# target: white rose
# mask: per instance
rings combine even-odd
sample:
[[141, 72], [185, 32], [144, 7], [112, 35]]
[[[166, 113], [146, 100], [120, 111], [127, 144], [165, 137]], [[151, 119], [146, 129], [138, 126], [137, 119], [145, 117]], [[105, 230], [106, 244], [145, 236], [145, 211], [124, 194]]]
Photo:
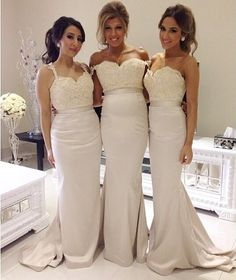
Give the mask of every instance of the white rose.
[[6, 100], [3, 105], [3, 109], [6, 111], [10, 111], [8, 110], [12, 109], [13, 105], [12, 107], [12, 103], [7, 100]]

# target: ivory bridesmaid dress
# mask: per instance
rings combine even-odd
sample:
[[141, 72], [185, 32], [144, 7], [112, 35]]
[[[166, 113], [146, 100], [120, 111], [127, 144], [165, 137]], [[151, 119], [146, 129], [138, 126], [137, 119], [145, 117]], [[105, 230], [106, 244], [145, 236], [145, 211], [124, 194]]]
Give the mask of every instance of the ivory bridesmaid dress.
[[147, 145], [148, 131], [147, 106], [142, 92], [143, 88], [142, 82], [146, 65], [145, 61], [135, 58], [124, 61], [121, 65], [110, 61], [105, 61], [95, 66], [95, 70], [103, 89], [104, 95], [101, 123], [102, 140], [106, 157], [106, 167], [104, 183], [104, 240], [105, 244], [104, 257], [109, 260], [123, 266], [128, 266], [132, 264], [135, 258], [140, 262], [145, 261], [148, 238], [148, 231], [146, 223], [141, 177], [141, 169], [143, 157]]
[[189, 198], [181, 181], [181, 172], [182, 166], [179, 160], [180, 151], [184, 144], [186, 133], [186, 118], [181, 106], [182, 99], [186, 90], [185, 85], [185, 81], [180, 72], [168, 66], [165, 66], [154, 73], [149, 70], [145, 76], [144, 81], [145, 86], [149, 93], [150, 97], [150, 109], [149, 113], [150, 131], [149, 148], [150, 154], [153, 189], [154, 217], [151, 229], [149, 251], [147, 259], [147, 265], [153, 270], [162, 275], [168, 275], [176, 268], [185, 269], [197, 267], [210, 268], [215, 267], [227, 271], [236, 266], [236, 251], [224, 252], [216, 248], [204, 228]]
[[37, 271], [44, 269], [47, 265], [55, 267], [61, 262], [64, 256], [67, 267], [72, 268], [86, 267], [91, 265], [97, 247], [100, 225], [100, 172], [101, 140], [99, 123], [98, 118], [92, 106], [93, 102], [93, 83], [90, 75], [84, 67], [84, 73], [76, 81], [69, 77], [58, 76], [53, 65], [48, 66], [53, 71], [55, 78], [50, 90], [51, 100], [53, 105], [56, 109], [57, 113], [53, 120], [51, 130], [51, 137], [53, 153], [55, 159], [60, 191], [58, 205], [58, 212], [57, 216], [50, 227], [45, 238], [36, 245], [24, 250], [20, 258], [21, 263]]

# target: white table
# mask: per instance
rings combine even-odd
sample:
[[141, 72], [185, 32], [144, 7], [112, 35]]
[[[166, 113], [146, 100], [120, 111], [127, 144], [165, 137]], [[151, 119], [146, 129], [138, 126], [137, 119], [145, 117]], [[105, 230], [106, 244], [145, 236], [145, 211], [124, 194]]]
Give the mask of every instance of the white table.
[[1, 248], [5, 246], [31, 230], [38, 232], [49, 225], [48, 215], [45, 209], [45, 200], [44, 183], [46, 172], [41, 171], [0, 161], [0, 186], [1, 208]]

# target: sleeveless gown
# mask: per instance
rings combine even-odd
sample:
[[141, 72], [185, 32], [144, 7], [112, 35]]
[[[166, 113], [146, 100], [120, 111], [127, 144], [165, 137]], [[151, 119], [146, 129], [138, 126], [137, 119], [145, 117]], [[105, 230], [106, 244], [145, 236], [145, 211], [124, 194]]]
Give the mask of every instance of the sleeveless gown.
[[149, 252], [147, 258], [147, 265], [153, 270], [162, 275], [168, 275], [176, 268], [184, 269], [197, 267], [210, 268], [218, 268], [227, 271], [236, 266], [236, 251], [224, 252], [216, 248], [204, 228], [195, 210], [181, 181], [181, 172], [182, 166], [179, 160], [180, 151], [184, 144], [186, 133], [186, 117], [180, 105], [185, 92], [185, 81], [180, 72], [167, 66], [165, 66], [154, 73], [149, 70], [145, 76], [144, 83], [150, 95], [150, 109], [149, 113], [150, 131], [149, 145], [153, 188], [154, 217], [151, 229]]
[[60, 191], [58, 202], [58, 213], [46, 234], [45, 238], [37, 244], [23, 251], [19, 262], [35, 270], [40, 271], [48, 265], [54, 267], [58, 265], [64, 257], [67, 267], [71, 268], [88, 267], [93, 261], [94, 254], [97, 247], [100, 225], [100, 172], [101, 140], [99, 122], [98, 118], [92, 106], [93, 102], [93, 83], [90, 75], [84, 68], [84, 73], [76, 81], [69, 77], [64, 77], [58, 76], [53, 65], [48, 66], [54, 72], [55, 78], [50, 90], [50, 94], [52, 105], [56, 108], [57, 113], [52, 122], [51, 133], [52, 148], [57, 172]]
[[148, 127], [147, 106], [142, 92], [143, 88], [142, 82], [146, 65], [145, 61], [135, 58], [124, 61], [120, 66], [116, 62], [104, 61], [94, 67], [104, 92], [104, 98], [101, 119], [101, 126], [102, 138], [106, 159], [106, 167], [104, 183], [104, 241], [105, 245], [104, 254], [105, 259], [109, 260], [123, 266], [127, 266], [131, 265], [135, 257], [139, 262], [144, 262], [146, 255], [148, 236], [144, 206], [141, 177], [141, 169], [143, 157], [146, 148], [148, 136]]

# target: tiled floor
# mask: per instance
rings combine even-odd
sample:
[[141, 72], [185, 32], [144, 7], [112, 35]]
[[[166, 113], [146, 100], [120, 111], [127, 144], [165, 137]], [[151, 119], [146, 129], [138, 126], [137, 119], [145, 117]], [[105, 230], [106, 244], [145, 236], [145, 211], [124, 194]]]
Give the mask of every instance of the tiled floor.
[[[134, 263], [131, 267], [124, 268], [103, 259], [102, 252], [99, 253], [94, 263], [91, 267], [87, 268], [72, 270], [67, 269], [64, 264], [56, 268], [47, 268], [41, 272], [35, 272], [17, 263], [17, 259], [20, 249], [31, 242], [36, 242], [45, 234], [44, 230], [37, 234], [29, 233], [6, 247], [2, 251], [2, 280], [69, 280], [134, 280], [157, 280], [161, 279], [170, 280], [236, 280], [236, 269], [229, 273], [227, 273], [214, 269], [195, 269], [182, 271], [178, 270], [173, 273], [169, 276], [161, 276], [148, 269], [145, 264]], [[198, 210], [198, 213], [206, 229], [216, 245], [224, 249], [231, 248], [236, 245], [236, 222], [225, 221], [218, 218], [214, 214], [207, 212]], [[56, 210], [57, 195], [58, 191], [56, 181], [56, 172], [52, 169], [47, 170], [46, 185], [46, 208], [52, 220]], [[149, 227], [150, 226], [153, 214], [152, 207], [152, 201], [146, 198], [145, 203]], [[24, 164], [30, 166], [30, 162]]]

